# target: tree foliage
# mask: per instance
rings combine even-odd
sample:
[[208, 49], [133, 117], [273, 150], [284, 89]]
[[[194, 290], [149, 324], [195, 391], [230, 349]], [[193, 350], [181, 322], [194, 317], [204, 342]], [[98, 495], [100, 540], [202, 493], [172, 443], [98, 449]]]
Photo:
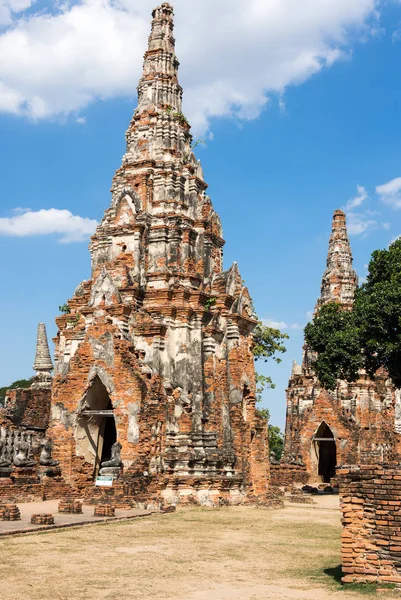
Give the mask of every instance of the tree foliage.
[[366, 282], [358, 288], [352, 310], [348, 311], [342, 310], [340, 305], [332, 303], [322, 307], [312, 323], [308, 324], [305, 330], [306, 342], [318, 355], [314, 368], [322, 385], [328, 389], [333, 389], [338, 378], [354, 382], [361, 367], [365, 369], [371, 378], [383, 366], [388, 372], [396, 387], [401, 387], [401, 239], [398, 239], [386, 249], [373, 252], [369, 267]]
[[[275, 354], [287, 352], [284, 344], [284, 340], [289, 339], [289, 336], [277, 329], [266, 326], [258, 319], [258, 323], [254, 330], [253, 337], [254, 338], [253, 353], [255, 357], [255, 361], [262, 360], [266, 362], [270, 359], [274, 360], [277, 364], [283, 360]], [[274, 389], [275, 385], [270, 377], [256, 373], [257, 395], [257, 402], [261, 401], [262, 395], [264, 389]]]
[[271, 425], [270, 424], [268, 429], [269, 435], [268, 434], [269, 440], [269, 446], [270, 452], [274, 452], [276, 460], [280, 460], [282, 456], [284, 448], [284, 436], [279, 427]]
[[286, 352], [286, 348], [283, 342], [289, 338], [288, 334], [283, 333], [279, 330], [266, 326], [259, 320], [254, 330], [253, 335], [254, 341], [253, 352], [256, 360], [262, 360], [266, 363], [271, 357], [276, 363], [280, 363], [282, 359], [275, 354], [278, 353], [282, 353]]
[[23, 379], [15, 381], [11, 384], [7, 386], [0, 388], [0, 406], [4, 405], [5, 397], [7, 390], [11, 389], [22, 388], [29, 388], [32, 382], [33, 378], [29, 378], [31, 379]]
[[340, 304], [332, 302], [321, 307], [317, 316], [305, 327], [305, 339], [310, 348], [317, 354], [313, 363], [313, 368], [322, 386], [327, 389], [335, 389], [338, 378], [354, 382], [358, 376], [358, 371], [363, 365], [363, 358], [360, 348], [360, 340], [359, 331], [354, 322], [353, 312], [342, 309]]

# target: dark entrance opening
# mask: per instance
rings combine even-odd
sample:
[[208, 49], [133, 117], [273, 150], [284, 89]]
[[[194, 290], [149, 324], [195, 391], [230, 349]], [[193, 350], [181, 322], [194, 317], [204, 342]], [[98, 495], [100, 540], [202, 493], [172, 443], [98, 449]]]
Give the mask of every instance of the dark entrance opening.
[[[113, 445], [117, 440], [117, 433], [116, 429], [114, 416], [106, 418], [103, 419], [104, 432], [103, 433], [103, 444], [100, 462], [100, 464], [111, 459], [111, 449]], [[112, 410], [111, 402], [107, 410]]]
[[314, 440], [317, 445], [318, 463], [318, 474], [324, 483], [330, 483], [331, 478], [335, 477], [335, 471], [337, 459], [336, 452], [336, 445], [333, 433], [328, 425], [324, 422], [322, 422], [315, 436]]

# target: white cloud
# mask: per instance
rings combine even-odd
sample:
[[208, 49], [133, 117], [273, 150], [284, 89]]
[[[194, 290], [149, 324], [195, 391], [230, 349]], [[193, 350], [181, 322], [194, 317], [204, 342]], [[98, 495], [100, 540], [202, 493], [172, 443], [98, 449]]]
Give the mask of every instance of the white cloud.
[[401, 209], [401, 177], [398, 177], [384, 184], [380, 185], [376, 187], [376, 192], [379, 196], [381, 202], [392, 207], [396, 209]]
[[366, 234], [375, 229], [379, 226], [379, 225], [376, 219], [372, 218], [370, 211], [366, 211], [362, 213], [358, 213], [350, 212], [347, 215], [347, 227], [349, 235], [359, 235]]
[[0, 25], [11, 25], [13, 20], [13, 16], [17, 13], [22, 12], [29, 8], [34, 4], [35, 0], [0, 0]]
[[282, 330], [296, 330], [301, 329], [300, 325], [295, 323], [293, 324], [289, 324], [283, 321], [277, 321], [267, 318], [260, 319], [264, 325], [271, 328]]
[[[234, 116], [240, 119], [254, 119], [268, 103], [268, 93], [282, 95], [288, 86], [300, 83], [347, 55], [355, 39], [368, 36], [377, 17], [375, 10], [381, 0], [247, 0], [175, 0], [177, 52], [182, 64], [180, 79], [186, 91], [187, 112], [197, 134], [205, 132], [212, 117]], [[134, 96], [149, 28], [150, 14], [156, 0], [77, 0], [59, 5], [56, 13], [21, 14], [17, 13], [32, 3], [28, 0], [0, 0], [4, 20], [13, 18], [13, 22], [0, 37], [0, 110], [39, 119], [78, 113], [96, 99], [120, 96]]]
[[355, 197], [350, 198], [344, 208], [347, 214], [347, 225], [348, 233], [352, 236], [362, 235], [364, 237], [374, 230], [382, 228], [387, 229], [389, 224], [380, 222], [380, 213], [366, 208], [361, 208], [362, 206], [369, 198], [368, 192], [364, 186], [357, 185], [357, 193]]
[[86, 123], [87, 122], [85, 117], [77, 117], [75, 120], [76, 123], [81, 125], [85, 125]]
[[364, 186], [357, 185], [357, 195], [349, 200], [346, 205], [345, 208], [346, 211], [349, 211], [355, 208], [360, 206], [368, 198], [368, 194]]
[[16, 216], [0, 218], [0, 235], [20, 237], [55, 234], [60, 236], [59, 242], [63, 243], [78, 242], [86, 240], [94, 232], [97, 225], [97, 221], [74, 215], [67, 210], [52, 209], [43, 209], [35, 212], [28, 209], [18, 209]]

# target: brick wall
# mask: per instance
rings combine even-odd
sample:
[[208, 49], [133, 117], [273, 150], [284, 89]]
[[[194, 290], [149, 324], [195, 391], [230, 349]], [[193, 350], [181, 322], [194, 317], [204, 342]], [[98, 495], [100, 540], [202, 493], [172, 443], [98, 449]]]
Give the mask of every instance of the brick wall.
[[342, 542], [343, 583], [370, 583], [393, 583], [401, 587], [401, 466], [394, 464], [385, 465], [347, 466], [338, 469], [337, 477], [340, 487], [342, 518], [343, 527]]
[[48, 427], [51, 397], [51, 388], [31, 388], [26, 389], [20, 388], [7, 391], [7, 403], [5, 408], [1, 409], [0, 414], [0, 421], [6, 423], [11, 421], [14, 426], [27, 428], [44, 429]]
[[309, 475], [305, 466], [287, 463], [282, 463], [278, 464], [270, 464], [271, 484], [274, 487], [284, 487], [289, 490], [295, 485], [300, 484], [304, 485], [309, 481]]

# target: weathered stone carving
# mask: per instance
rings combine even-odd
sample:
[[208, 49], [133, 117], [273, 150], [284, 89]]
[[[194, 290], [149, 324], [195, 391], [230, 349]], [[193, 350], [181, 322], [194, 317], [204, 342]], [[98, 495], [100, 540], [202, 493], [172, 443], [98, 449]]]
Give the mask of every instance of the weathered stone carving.
[[2, 441], [0, 439], [0, 468], [9, 467], [10, 467], [11, 463], [11, 461], [9, 460], [5, 451], [5, 447]]
[[46, 439], [42, 441], [41, 446], [42, 448], [39, 460], [40, 465], [45, 466], [56, 466], [60, 463], [52, 458], [52, 443], [50, 439]]
[[121, 459], [121, 455], [122, 445], [118, 442], [117, 442], [112, 445], [111, 452], [111, 459], [107, 461], [104, 461], [101, 465], [102, 468], [109, 467], [121, 467], [123, 464]]
[[36, 465], [35, 461], [29, 458], [29, 444], [25, 442], [20, 442], [16, 449], [16, 453], [14, 457], [13, 464], [18, 467], [32, 467]]

